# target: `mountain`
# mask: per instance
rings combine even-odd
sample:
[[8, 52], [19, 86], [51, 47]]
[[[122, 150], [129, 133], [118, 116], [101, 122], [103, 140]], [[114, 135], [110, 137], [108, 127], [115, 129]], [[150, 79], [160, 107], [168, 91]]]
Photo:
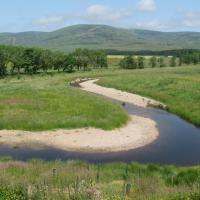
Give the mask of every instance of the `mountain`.
[[144, 30], [134, 29], [125, 29], [119, 28], [103, 25], [74, 25], [61, 29], [51, 32], [33, 32], [11, 33], [0, 33], [0, 44], [19, 45], [33, 47], [38, 47], [47, 48], [55, 50], [60, 50], [68, 52], [76, 48], [99, 48], [103, 49], [126, 50], [163, 50], [180, 49], [187, 48], [200, 49], [200, 32], [164, 32]]

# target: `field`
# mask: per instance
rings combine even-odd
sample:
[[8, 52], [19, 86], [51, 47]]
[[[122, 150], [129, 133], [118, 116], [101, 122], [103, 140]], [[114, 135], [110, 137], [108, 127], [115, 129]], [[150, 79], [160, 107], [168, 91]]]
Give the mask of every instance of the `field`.
[[121, 126], [127, 122], [128, 118], [121, 108], [105, 98], [83, 92], [78, 89], [69, 87], [68, 82], [78, 77], [100, 77], [100, 84], [103, 85], [143, 95], [160, 101], [166, 104], [171, 112], [175, 113], [180, 116], [197, 125], [200, 125], [200, 66], [190, 66], [188, 67], [162, 68], [139, 70], [135, 70], [129, 71], [116, 69], [104, 70], [94, 70], [90, 72], [81, 72], [73, 74], [64, 74], [60, 73], [56, 74], [43, 75], [23, 76], [19, 79], [16, 77], [10, 77], [0, 80], [0, 87], [1, 91], [0, 98], [1, 119], [0, 124], [0, 129], [34, 130], [33, 131], [63, 128], [79, 128], [92, 126], [97, 128], [110, 129]]
[[128, 165], [120, 163], [101, 165], [94, 165], [76, 161], [63, 162], [59, 161], [49, 162], [33, 160], [28, 162], [10, 161], [6, 162], [4, 161], [0, 162], [0, 167], [1, 171], [0, 176], [0, 182], [2, 186], [0, 189], [0, 199], [41, 200], [96, 200], [119, 200], [128, 199], [142, 200], [146, 199], [153, 200], [198, 200], [200, 197], [199, 189], [200, 183], [200, 166], [184, 168], [171, 166], [147, 165], [142, 165], [134, 163]]
[[[1, 112], [0, 129], [34, 130], [32, 131], [66, 128], [94, 127], [106, 129], [106, 130], [121, 126], [127, 122], [128, 118], [127, 114], [118, 106], [109, 100], [102, 97], [84, 92], [77, 88], [70, 87], [68, 83], [78, 77], [87, 77], [100, 78], [99, 84], [143, 95], [160, 101], [164, 103], [168, 106], [169, 110], [195, 124], [200, 125], [200, 65], [195, 66], [166, 68], [161, 68], [138, 70], [123, 70], [116, 68], [101, 70], [94, 70], [87, 72], [78, 72], [73, 74], [55, 73], [33, 75], [9, 76], [4, 79], [0, 80], [0, 106]], [[126, 199], [147, 200], [196, 200], [200, 199], [200, 166], [186, 167], [164, 166], [150, 164], [148, 165], [115, 163], [111, 164], [94, 165], [78, 161], [55, 161], [51, 162], [34, 160], [28, 162], [14, 161], [9, 158], [2, 158], [0, 162], [0, 200], [9, 200], [13, 199], [28, 200], [42, 200], [46, 199], [51, 200], [121, 200]]]
[[99, 83], [102, 85], [119, 89], [146, 96], [160, 101], [164, 103], [168, 106], [169, 111], [172, 112], [197, 125], [200, 125], [200, 66], [192, 66], [190, 67], [182, 67], [157, 69], [150, 69], [130, 71], [128, 73], [124, 73], [120, 76], [113, 74], [114, 76], [102, 77]]
[[44, 130], [48, 130], [64, 128], [73, 129], [71, 128], [94, 127], [108, 130], [121, 126], [127, 122], [128, 118], [125, 112], [121, 108], [110, 101], [102, 97], [98, 97], [94, 95], [83, 92], [78, 89], [70, 87], [68, 83], [71, 77], [72, 80], [74, 75], [62, 74], [55, 74], [54, 76], [50, 75], [22, 76], [19, 80], [17, 77], [0, 80], [0, 111], [1, 109], [0, 118], [0, 129], [25, 130], [31, 130], [35, 131]]

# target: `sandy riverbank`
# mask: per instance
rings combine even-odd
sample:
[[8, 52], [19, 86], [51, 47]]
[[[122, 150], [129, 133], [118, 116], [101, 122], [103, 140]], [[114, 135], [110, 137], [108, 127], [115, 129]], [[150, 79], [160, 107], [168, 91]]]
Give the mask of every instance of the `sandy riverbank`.
[[[60, 130], [40, 132], [15, 131], [7, 130], [0, 130], [0, 144], [3, 144], [15, 147], [22, 147], [35, 148], [43, 146], [46, 146], [69, 151], [90, 152], [113, 152], [124, 151], [141, 147], [151, 143], [159, 137], [159, 132], [157, 128], [156, 124], [153, 120], [146, 118], [135, 116], [130, 116], [130, 119], [127, 125], [121, 128], [110, 131], [106, 131], [94, 128], [77, 129], [69, 130]], [[136, 95], [124, 92], [110, 88], [106, 88], [99, 86], [95, 84], [96, 80], [90, 80], [79, 84], [83, 90], [99, 94], [118, 100], [135, 104], [139, 106], [146, 107], [150, 101], [154, 101]]]
[[150, 119], [135, 116], [131, 116], [128, 124], [124, 127], [110, 131], [106, 131], [98, 129], [93, 128], [83, 129], [67, 130], [63, 130], [40, 132], [11, 131], [5, 130], [0, 131], [0, 143], [13, 146], [14, 147], [28, 147], [47, 146], [69, 151], [95, 152], [112, 152], [123, 151], [136, 148], [141, 147], [150, 143], [154, 141], [159, 135], [155, 122]]
[[155, 107], [163, 109], [166, 109], [166, 106], [163, 104], [159, 102], [149, 98], [143, 97], [139, 95], [134, 94], [122, 91], [112, 88], [106, 88], [95, 84], [98, 80], [97, 78], [96, 80], [92, 80], [86, 81], [79, 83], [83, 91], [84, 90], [90, 92], [92, 92], [98, 94], [114, 99], [124, 102], [130, 103], [141, 107]]

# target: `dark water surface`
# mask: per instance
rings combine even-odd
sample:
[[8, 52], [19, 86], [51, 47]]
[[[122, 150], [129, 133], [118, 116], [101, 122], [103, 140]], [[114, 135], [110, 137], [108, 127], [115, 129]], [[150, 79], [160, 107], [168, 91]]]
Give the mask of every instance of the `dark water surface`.
[[124, 109], [130, 114], [147, 117], [152, 119], [157, 122], [160, 135], [158, 139], [149, 145], [141, 148], [124, 152], [112, 153], [95, 153], [91, 154], [87, 153], [83, 153], [69, 152], [51, 148], [40, 150], [24, 149], [26, 148], [19, 149], [15, 149], [3, 146], [0, 146], [0, 156], [11, 156], [16, 159], [21, 160], [27, 160], [31, 159], [36, 158], [47, 160], [57, 160], [55, 159], [68, 160], [75, 159], [84, 160], [94, 163], [119, 162], [117, 161], [126, 162], [155, 163], [165, 164], [188, 165], [192, 165], [200, 163], [200, 129], [176, 116], [165, 111], [153, 108], [141, 108], [130, 104], [125, 104]]

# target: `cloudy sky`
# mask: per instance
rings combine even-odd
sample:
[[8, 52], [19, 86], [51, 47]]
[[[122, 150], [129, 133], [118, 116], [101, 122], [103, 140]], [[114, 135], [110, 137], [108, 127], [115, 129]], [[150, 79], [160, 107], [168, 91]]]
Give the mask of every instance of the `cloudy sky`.
[[1, 0], [0, 9], [0, 32], [16, 32], [36, 30], [39, 31], [49, 31], [75, 24], [105, 24], [119, 27], [130, 28], [136, 28], [166, 31], [200, 31], [200, 0]]

